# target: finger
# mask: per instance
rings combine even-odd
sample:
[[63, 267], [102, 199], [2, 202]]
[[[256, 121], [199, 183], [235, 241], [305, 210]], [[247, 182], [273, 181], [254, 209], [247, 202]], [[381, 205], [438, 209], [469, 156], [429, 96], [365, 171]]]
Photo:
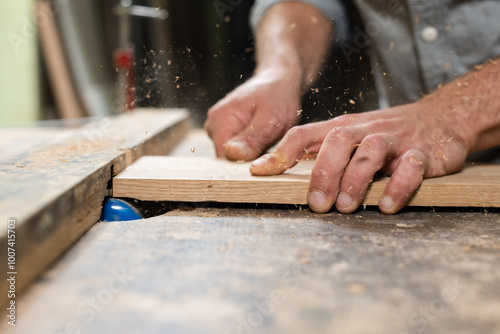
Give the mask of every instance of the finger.
[[217, 157], [224, 157], [227, 144], [227, 142], [237, 134], [243, 130], [250, 121], [250, 116], [244, 116], [246, 115], [250, 115], [255, 111], [251, 110], [246, 111], [243, 104], [234, 102], [232, 99], [227, 102], [223, 100], [210, 109], [207, 115], [207, 119], [204, 125], [205, 130], [210, 137], [214, 142]]
[[[225, 153], [227, 158], [234, 160], [249, 160], [257, 158], [271, 146], [281, 139], [288, 129], [297, 123], [299, 117], [295, 114], [295, 110], [289, 109], [277, 110], [261, 105], [255, 113], [249, 125], [237, 135], [230, 140], [227, 144]], [[294, 112], [293, 116], [290, 112]]]
[[352, 213], [358, 208], [363, 199], [370, 184], [373, 180], [374, 175], [384, 166], [386, 162], [395, 156], [398, 150], [397, 140], [392, 136], [385, 134], [375, 134], [366, 136], [358, 146], [354, 155], [351, 159], [343, 175], [338, 196], [336, 202], [336, 207], [340, 212], [347, 213]]
[[330, 210], [337, 198], [342, 177], [351, 157], [352, 153], [356, 148], [356, 145], [360, 143], [366, 135], [366, 130], [356, 127], [339, 127], [330, 131], [323, 143], [313, 168], [311, 176], [308, 199], [308, 203], [312, 210], [319, 213], [324, 213]]
[[388, 214], [394, 214], [403, 208], [415, 191], [421, 185], [427, 166], [427, 162], [424, 154], [419, 149], [410, 149], [401, 158], [386, 187], [383, 194], [380, 199], [379, 203], [379, 207], [382, 212]]
[[225, 156], [231, 160], [249, 160], [254, 159], [261, 155], [264, 151], [278, 140], [285, 132], [286, 125], [281, 123], [272, 112], [261, 112], [257, 111], [254, 116], [250, 124], [228, 142], [225, 149]]
[[250, 170], [253, 175], [275, 175], [280, 174], [292, 167], [300, 160], [304, 153], [308, 154], [318, 152], [322, 142], [331, 129], [331, 121], [321, 122], [299, 126], [295, 126], [288, 131], [272, 153], [267, 154], [251, 163]]

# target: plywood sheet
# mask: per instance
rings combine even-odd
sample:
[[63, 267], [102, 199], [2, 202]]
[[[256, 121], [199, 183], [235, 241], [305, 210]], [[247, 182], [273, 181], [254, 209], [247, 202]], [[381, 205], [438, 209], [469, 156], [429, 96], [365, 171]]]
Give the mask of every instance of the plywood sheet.
[[[161, 201], [183, 201], [192, 202], [207, 201], [245, 203], [306, 204], [310, 173], [314, 161], [302, 161], [295, 167], [281, 175], [273, 176], [252, 176], [249, 171], [249, 163], [236, 163], [214, 158], [178, 157], [155, 157], [147, 156], [140, 159], [113, 179], [113, 196], [118, 197], [128, 197], [142, 200]], [[460, 173], [431, 179], [426, 179], [407, 205], [413, 206], [452, 206], [475, 207], [500, 207], [500, 165], [468, 164]], [[372, 182], [363, 204], [376, 205], [389, 179], [385, 177]]]

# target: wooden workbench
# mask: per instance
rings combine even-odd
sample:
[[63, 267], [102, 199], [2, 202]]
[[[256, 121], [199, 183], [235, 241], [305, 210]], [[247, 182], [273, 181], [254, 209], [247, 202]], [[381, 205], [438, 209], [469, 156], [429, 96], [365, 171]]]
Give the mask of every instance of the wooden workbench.
[[[138, 158], [146, 154], [165, 154], [177, 143], [190, 128], [188, 111], [168, 109], [159, 110], [139, 109], [125, 114], [103, 118], [78, 119], [71, 121], [52, 121], [24, 126], [0, 129], [0, 248], [1, 252], [0, 261], [0, 306], [11, 300], [7, 278], [15, 275], [15, 290], [17, 294], [37, 275], [58, 257], [100, 218], [102, 204], [112, 178]], [[2, 308], [1, 316], [6, 310]]]
[[[343, 333], [500, 333], [500, 215], [497, 209], [408, 209], [394, 216], [383, 215], [374, 207], [363, 208], [351, 216], [333, 212], [322, 215], [313, 213], [304, 206], [236, 205], [201, 203], [170, 203], [168, 212], [163, 215], [138, 221], [97, 223], [54, 266], [47, 270], [19, 301], [19, 317], [16, 329], [0, 327], [1, 333]], [[212, 153], [211, 143], [198, 132], [186, 138], [171, 154], [206, 156]]]

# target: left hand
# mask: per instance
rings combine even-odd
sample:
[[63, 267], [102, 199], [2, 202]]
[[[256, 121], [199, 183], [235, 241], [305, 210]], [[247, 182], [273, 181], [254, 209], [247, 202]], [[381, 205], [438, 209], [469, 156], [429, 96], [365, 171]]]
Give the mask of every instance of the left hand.
[[453, 113], [441, 109], [430, 99], [424, 99], [417, 102], [384, 110], [373, 111], [361, 114], [346, 114], [328, 121], [298, 126], [290, 129], [274, 151], [254, 161], [249, 170], [255, 175], [273, 175], [282, 173], [296, 164], [304, 153], [318, 153], [312, 172], [307, 202], [313, 211], [320, 213], [328, 212], [334, 204], [339, 211], [345, 213], [352, 213], [359, 207], [374, 176], [380, 170], [392, 176], [379, 201], [379, 208], [383, 213], [393, 214], [401, 210], [424, 179], [457, 172], [462, 168], [471, 145], [467, 124], [462, 124], [453, 117]]

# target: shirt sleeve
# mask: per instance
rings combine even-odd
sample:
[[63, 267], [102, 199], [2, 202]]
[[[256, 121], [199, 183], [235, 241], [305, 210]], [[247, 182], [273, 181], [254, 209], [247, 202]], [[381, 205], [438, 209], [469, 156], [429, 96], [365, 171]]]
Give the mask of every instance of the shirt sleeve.
[[[319, 9], [324, 15], [332, 21], [334, 25], [335, 39], [337, 41], [341, 40], [341, 41], [345, 40], [348, 34], [349, 20], [346, 9], [341, 0], [300, 0], [297, 2], [300, 2], [312, 5]], [[289, 1], [298, 1], [296, 0], [256, 0], [252, 8], [250, 18], [250, 23], [254, 36], [261, 19], [269, 8], [276, 4]]]

